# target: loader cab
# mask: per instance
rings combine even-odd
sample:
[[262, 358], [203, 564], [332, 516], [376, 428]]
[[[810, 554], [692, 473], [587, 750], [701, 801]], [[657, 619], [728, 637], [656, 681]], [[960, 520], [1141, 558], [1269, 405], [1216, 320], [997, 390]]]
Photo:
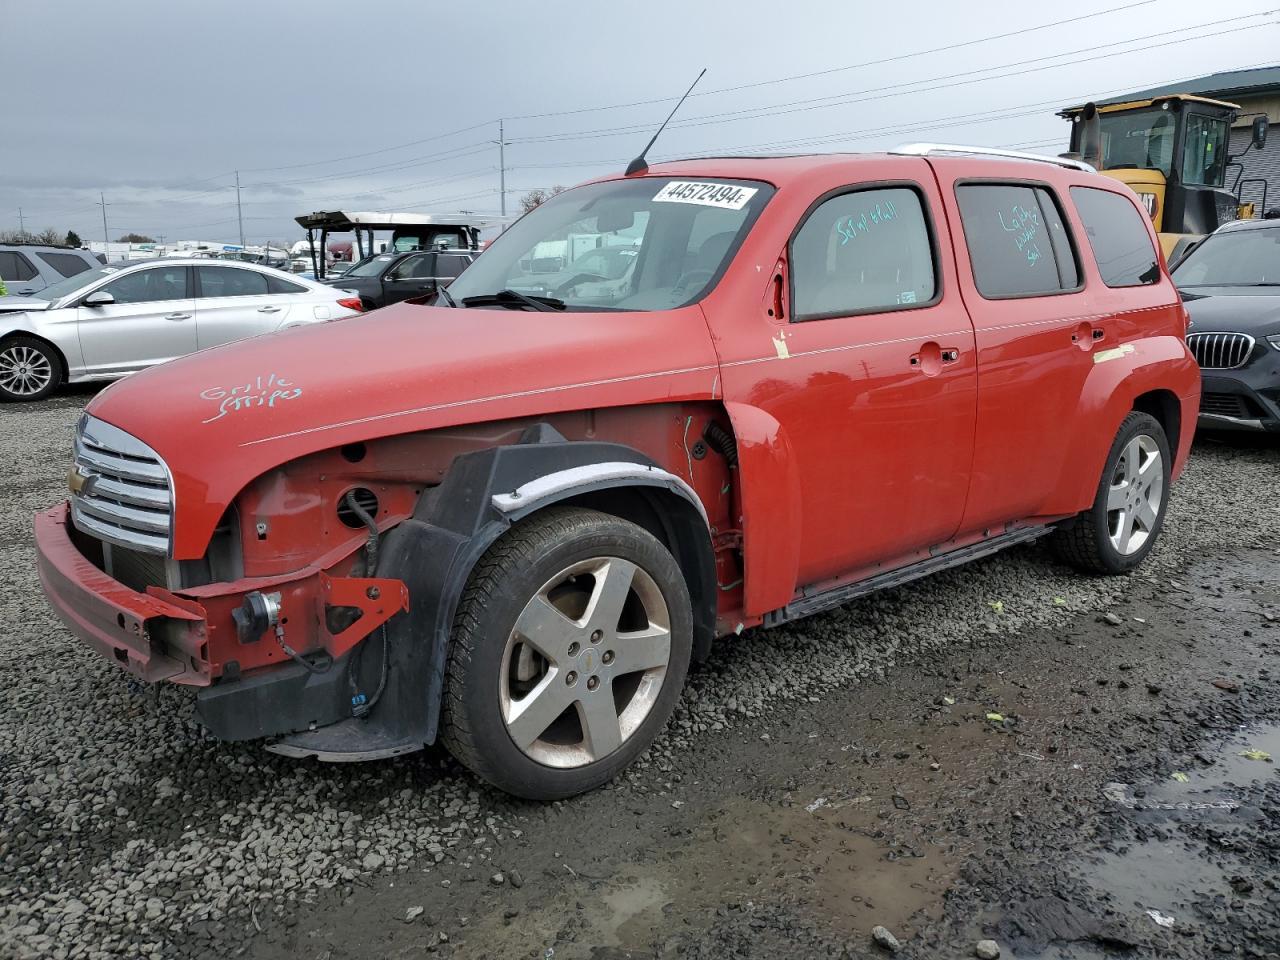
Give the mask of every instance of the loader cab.
[[[1230, 129], [1240, 110], [1235, 104], [1189, 95], [1173, 95], [1149, 100], [1103, 105], [1091, 110], [1091, 105], [1066, 109], [1060, 115], [1072, 122], [1070, 149], [1104, 173], [1130, 186], [1139, 196], [1152, 219], [1167, 255], [1183, 236], [1208, 234], [1223, 224], [1252, 214], [1252, 210], [1241, 211], [1239, 199], [1228, 186]], [[1253, 145], [1260, 148], [1266, 137], [1266, 123], [1255, 124]]]

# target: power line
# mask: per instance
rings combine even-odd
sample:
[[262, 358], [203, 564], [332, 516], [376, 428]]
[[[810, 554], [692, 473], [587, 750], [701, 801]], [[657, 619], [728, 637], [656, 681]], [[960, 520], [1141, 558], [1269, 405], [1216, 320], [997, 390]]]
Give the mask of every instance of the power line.
[[[683, 129], [787, 114], [842, 105], [852, 100], [877, 100], [1012, 77], [1124, 55], [1133, 50], [1122, 50], [1076, 60], [1039, 66], [1019, 71], [1008, 71], [983, 77], [973, 77], [979, 73], [992, 73], [990, 67], [887, 85], [780, 104], [700, 115], [672, 124], [672, 129]], [[1105, 44], [1013, 62], [1004, 66], [1020, 66], [1082, 54], [1094, 50], [1148, 41], [1173, 34], [1269, 15], [1275, 11], [1267, 11], [1174, 29]], [[514, 139], [521, 143], [541, 143], [614, 137], [648, 131], [649, 125], [634, 125], [625, 127], [599, 128]], [[1143, 47], [1143, 51], [1254, 29], [1265, 24], [1256, 23], [1207, 34], [1202, 33]], [[972, 78], [954, 83], [938, 83], [962, 77]], [[900, 90], [906, 86], [921, 87], [913, 90]]]
[[[880, 59], [853, 64], [708, 90], [692, 94], [690, 99], [749, 89], [802, 79], [808, 79], [861, 68], [876, 66], [958, 49], [1022, 35], [1149, 5], [1156, 0], [1140, 0], [1135, 2], [1069, 18], [1012, 31]], [[673, 102], [677, 98], [667, 97], [567, 110], [511, 116], [507, 119], [523, 120], [572, 115]]]
[[448, 132], [421, 139], [358, 154], [294, 164], [255, 168], [245, 168], [244, 172], [267, 172], [275, 170], [295, 169], [362, 158], [444, 139], [484, 127], [495, 122], [494, 120], [486, 120], [473, 125]]

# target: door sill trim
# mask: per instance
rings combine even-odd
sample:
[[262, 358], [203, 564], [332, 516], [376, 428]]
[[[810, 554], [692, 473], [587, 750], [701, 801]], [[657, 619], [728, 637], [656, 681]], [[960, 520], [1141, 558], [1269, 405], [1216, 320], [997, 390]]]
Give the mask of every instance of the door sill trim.
[[921, 578], [997, 552], [1011, 546], [1032, 542], [1051, 531], [1048, 525], [1039, 525], [1016, 528], [978, 542], [857, 581], [805, 595], [782, 607], [766, 613], [762, 622], [764, 627], [773, 627], [839, 606], [874, 592], [899, 586]]

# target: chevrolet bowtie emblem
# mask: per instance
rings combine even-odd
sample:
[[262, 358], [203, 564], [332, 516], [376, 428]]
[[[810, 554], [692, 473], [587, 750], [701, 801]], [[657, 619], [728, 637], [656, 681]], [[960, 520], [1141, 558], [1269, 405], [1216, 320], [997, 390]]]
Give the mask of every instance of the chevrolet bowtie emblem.
[[80, 472], [78, 468], [74, 467], [68, 472], [67, 485], [72, 494], [82, 494], [89, 485], [90, 478]]

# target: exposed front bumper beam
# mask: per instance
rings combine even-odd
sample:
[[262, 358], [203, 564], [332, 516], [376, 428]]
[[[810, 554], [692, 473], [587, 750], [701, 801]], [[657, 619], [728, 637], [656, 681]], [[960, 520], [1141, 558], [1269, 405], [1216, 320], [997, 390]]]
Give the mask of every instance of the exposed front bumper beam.
[[151, 594], [132, 591], [96, 567], [75, 547], [68, 529], [68, 507], [66, 502], [36, 515], [35, 524], [38, 572], [45, 592], [56, 614], [68, 628], [96, 651], [144, 681], [166, 680], [205, 686], [212, 682], [207, 661], [199, 655], [207, 640], [206, 612], [199, 604], [184, 600], [184, 607]]

